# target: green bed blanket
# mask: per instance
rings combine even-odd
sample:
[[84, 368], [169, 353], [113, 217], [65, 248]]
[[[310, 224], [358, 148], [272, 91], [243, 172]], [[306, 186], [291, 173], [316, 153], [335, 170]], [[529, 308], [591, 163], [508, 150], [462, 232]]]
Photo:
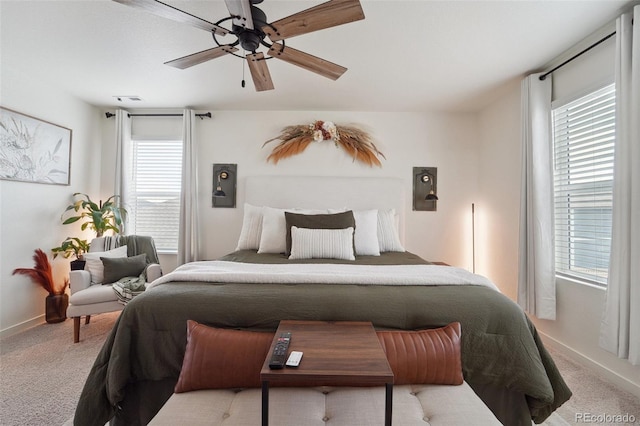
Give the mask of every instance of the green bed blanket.
[[[412, 286], [306, 284], [254, 284], [182, 282], [161, 284], [139, 295], [126, 306], [99, 354], [85, 384], [76, 411], [74, 425], [103, 425], [111, 418], [116, 426], [147, 424], [172, 393], [180, 371], [186, 344], [186, 321], [190, 319], [216, 327], [275, 331], [280, 319], [362, 321], [371, 321], [377, 329], [418, 329], [439, 327], [458, 320], [462, 326], [462, 358], [464, 378], [505, 425], [540, 423], [572, 395], [538, 336], [534, 326], [519, 306], [500, 293], [487, 287], [459, 285]], [[359, 259], [365, 263], [425, 263], [418, 256], [407, 254], [380, 257], [384, 259]], [[255, 253], [239, 252], [226, 256], [224, 260], [255, 261]], [[275, 255], [266, 262], [284, 262], [284, 257]]]

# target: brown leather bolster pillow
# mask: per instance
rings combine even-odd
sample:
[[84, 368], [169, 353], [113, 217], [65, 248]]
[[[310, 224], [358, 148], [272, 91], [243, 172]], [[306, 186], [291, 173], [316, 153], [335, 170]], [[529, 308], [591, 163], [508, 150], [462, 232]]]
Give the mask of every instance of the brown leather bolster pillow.
[[[174, 392], [179, 393], [203, 389], [255, 388], [261, 387], [260, 374], [263, 363], [269, 352], [275, 333], [245, 331], [213, 328], [188, 319], [187, 324], [187, 345], [181, 371]], [[270, 384], [273, 387], [312, 387], [326, 385], [341, 385], [331, 383], [308, 380], [303, 383], [292, 381], [284, 381]], [[362, 384], [354, 382], [351, 386], [372, 386], [366, 383]]]
[[[179, 393], [202, 389], [242, 388], [261, 387], [260, 371], [269, 351], [275, 333], [244, 331], [213, 328], [188, 319], [187, 324], [187, 345], [181, 371], [174, 392]], [[447, 384], [458, 385], [463, 382], [460, 348], [460, 324], [456, 322], [442, 328], [417, 331], [378, 331], [377, 335], [386, 354], [395, 377], [394, 384]], [[301, 386], [318, 386], [325, 383], [315, 383], [309, 382]], [[279, 384], [281, 386], [294, 385], [286, 383]], [[354, 383], [353, 386], [370, 385]]]
[[436, 384], [459, 385], [463, 383], [460, 342], [461, 334], [461, 323], [455, 322], [441, 328], [413, 331], [378, 331], [377, 334], [385, 352], [394, 375], [394, 384], [398, 385], [407, 384]]
[[202, 389], [240, 388], [261, 387], [260, 372], [274, 336], [273, 332], [256, 332], [214, 328], [200, 324], [195, 321], [187, 320], [187, 344], [182, 367], [174, 392], [179, 393]]

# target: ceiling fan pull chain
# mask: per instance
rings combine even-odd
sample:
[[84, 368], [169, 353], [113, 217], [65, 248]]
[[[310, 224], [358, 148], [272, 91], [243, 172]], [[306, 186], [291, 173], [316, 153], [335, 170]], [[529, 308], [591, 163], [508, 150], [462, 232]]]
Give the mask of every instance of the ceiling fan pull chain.
[[[246, 60], [243, 60], [242, 63], [242, 76], [241, 87], [244, 88], [245, 86], [245, 64]], [[243, 50], [244, 57], [246, 57], [246, 51]]]

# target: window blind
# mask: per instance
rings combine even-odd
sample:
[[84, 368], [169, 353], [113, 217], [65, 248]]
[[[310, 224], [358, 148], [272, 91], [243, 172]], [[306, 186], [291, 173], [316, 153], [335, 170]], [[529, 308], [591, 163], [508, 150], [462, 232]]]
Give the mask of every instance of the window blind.
[[170, 140], [132, 140], [131, 175], [127, 206], [129, 213], [129, 225], [133, 234], [152, 236], [159, 252], [176, 252], [178, 245], [179, 214], [180, 202], [182, 158], [182, 141]]
[[615, 132], [615, 85], [609, 85], [588, 95], [554, 109], [552, 113], [553, 126], [554, 166], [556, 270], [558, 274], [565, 275], [603, 285], [607, 283], [611, 236], [613, 167]]

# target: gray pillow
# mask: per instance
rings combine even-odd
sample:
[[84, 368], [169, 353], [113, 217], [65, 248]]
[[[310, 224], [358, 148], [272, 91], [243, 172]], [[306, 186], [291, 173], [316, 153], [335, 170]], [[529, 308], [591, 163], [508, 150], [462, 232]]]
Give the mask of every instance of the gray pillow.
[[111, 284], [125, 277], [138, 277], [146, 269], [146, 254], [142, 254], [130, 257], [116, 258], [101, 257], [104, 268], [104, 275], [103, 284]]
[[313, 214], [313, 215], [285, 212], [286, 228], [286, 255], [289, 256], [291, 252], [291, 227], [295, 226], [299, 228], [318, 229], [343, 229], [351, 227], [355, 229], [356, 225], [353, 213], [350, 209], [349, 211], [333, 214]]

